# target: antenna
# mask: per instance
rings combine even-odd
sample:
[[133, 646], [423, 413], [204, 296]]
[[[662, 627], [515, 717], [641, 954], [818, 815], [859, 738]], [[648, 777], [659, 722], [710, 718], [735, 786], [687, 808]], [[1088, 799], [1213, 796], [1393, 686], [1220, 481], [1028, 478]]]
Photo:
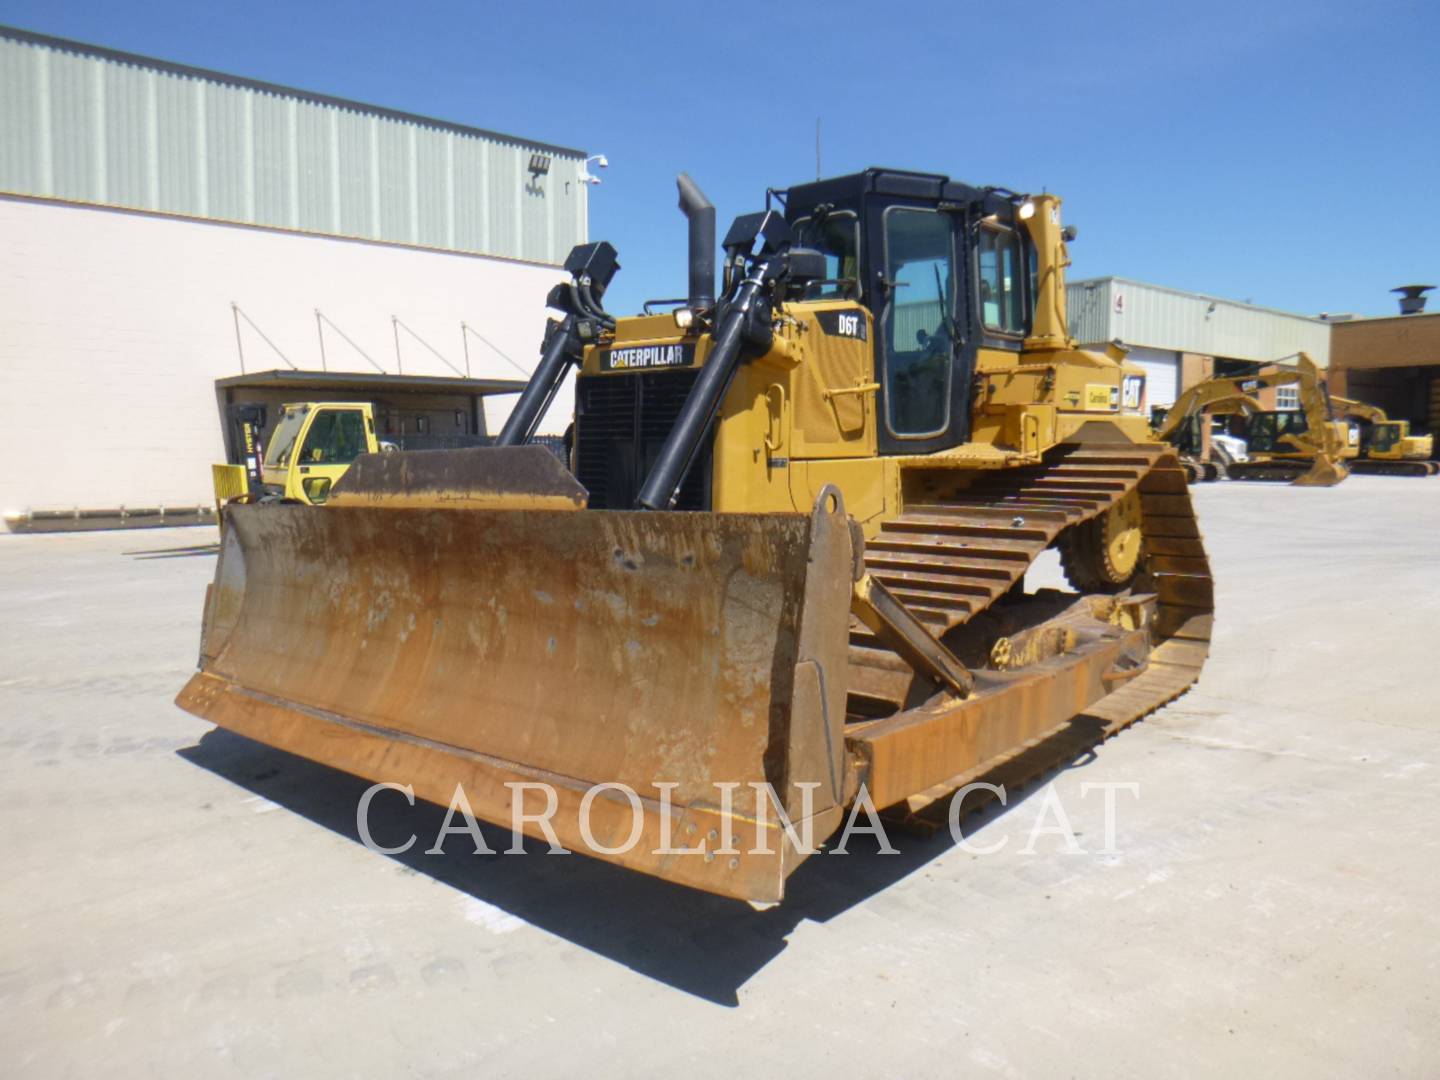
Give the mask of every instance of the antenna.
[[821, 180], [821, 120], [818, 115], [816, 121], [815, 137], [816, 181]]

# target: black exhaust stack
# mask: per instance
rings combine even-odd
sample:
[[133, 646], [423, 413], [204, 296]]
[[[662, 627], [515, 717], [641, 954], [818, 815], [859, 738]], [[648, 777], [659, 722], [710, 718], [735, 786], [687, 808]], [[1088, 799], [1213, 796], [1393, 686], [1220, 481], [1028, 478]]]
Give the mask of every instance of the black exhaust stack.
[[[748, 261], [747, 275], [727, 295], [717, 324], [712, 332], [713, 342], [705, 362], [638, 495], [636, 505], [640, 510], [672, 510], [681, 486], [712, 427], [740, 363], [749, 355], [758, 355], [770, 349], [775, 284], [789, 271], [790, 231], [780, 214], [769, 211], [738, 217], [726, 237], [725, 248], [732, 262]], [[692, 243], [696, 232], [692, 216]], [[692, 249], [692, 273], [695, 266]]]
[[1427, 300], [1425, 293], [1434, 289], [1434, 285], [1422, 285], [1418, 284], [1398, 287], [1389, 291], [1399, 294], [1400, 311], [1402, 315], [1409, 315], [1423, 313]]
[[679, 207], [688, 219], [688, 307], [695, 310], [709, 310], [715, 306], [715, 252], [716, 210], [687, 172], [676, 177], [679, 194]]

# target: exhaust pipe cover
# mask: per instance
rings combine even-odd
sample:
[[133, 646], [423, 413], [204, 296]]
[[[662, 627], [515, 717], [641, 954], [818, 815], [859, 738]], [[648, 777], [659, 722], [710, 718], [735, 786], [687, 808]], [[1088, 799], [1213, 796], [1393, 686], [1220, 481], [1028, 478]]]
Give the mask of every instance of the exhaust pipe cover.
[[697, 310], [709, 310], [715, 306], [715, 291], [716, 212], [714, 207], [688, 173], [681, 172], [678, 176], [679, 207], [686, 216], [689, 224], [688, 251], [688, 307]]

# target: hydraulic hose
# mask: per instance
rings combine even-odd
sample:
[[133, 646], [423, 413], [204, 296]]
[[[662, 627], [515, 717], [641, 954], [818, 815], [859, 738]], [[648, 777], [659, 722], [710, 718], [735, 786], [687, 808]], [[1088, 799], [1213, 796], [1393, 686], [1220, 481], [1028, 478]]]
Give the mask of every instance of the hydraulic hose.
[[716, 417], [749, 342], [747, 332], [753, 309], [769, 284], [771, 262], [759, 262], [740, 286], [734, 300], [727, 306], [706, 361], [637, 498], [639, 509], [667, 510], [673, 507], [681, 487]]

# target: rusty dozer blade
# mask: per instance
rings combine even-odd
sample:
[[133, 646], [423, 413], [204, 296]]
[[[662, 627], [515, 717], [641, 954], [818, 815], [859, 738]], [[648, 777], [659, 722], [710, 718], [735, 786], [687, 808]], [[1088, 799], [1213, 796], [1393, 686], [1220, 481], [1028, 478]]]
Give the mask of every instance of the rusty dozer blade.
[[327, 505], [331, 508], [361, 506], [373, 507], [576, 510], [585, 508], [588, 494], [552, 452], [537, 444], [514, 447], [493, 447], [401, 453], [372, 453], [359, 456], [335, 484]]
[[[504, 500], [422, 453], [370, 464], [328, 506], [242, 505], [226, 507], [221, 556], [206, 605], [200, 667], [176, 700], [184, 709], [243, 735], [372, 780], [412, 785], [416, 796], [446, 806], [460, 784], [476, 816], [507, 828], [522, 811], [522, 832], [576, 850], [694, 887], [761, 903], [781, 900], [785, 878], [804, 856], [759, 785], [771, 784], [799, 836], [809, 824], [817, 843], [836, 828], [854, 782], [845, 772], [844, 739], [848, 621], [855, 566], [850, 528], [838, 497], [805, 514], [728, 515], [583, 511], [565, 484], [555, 489], [533, 449], [476, 451], [506, 476], [506, 497], [521, 507], [569, 505], [571, 509], [477, 509], [435, 493], [465, 491], [491, 507]], [[406, 505], [395, 475], [375, 483], [375, 471], [402, 467], [445, 472], [434, 484], [406, 473], [418, 505]], [[536, 468], [528, 488], [507, 468], [517, 452]]]

